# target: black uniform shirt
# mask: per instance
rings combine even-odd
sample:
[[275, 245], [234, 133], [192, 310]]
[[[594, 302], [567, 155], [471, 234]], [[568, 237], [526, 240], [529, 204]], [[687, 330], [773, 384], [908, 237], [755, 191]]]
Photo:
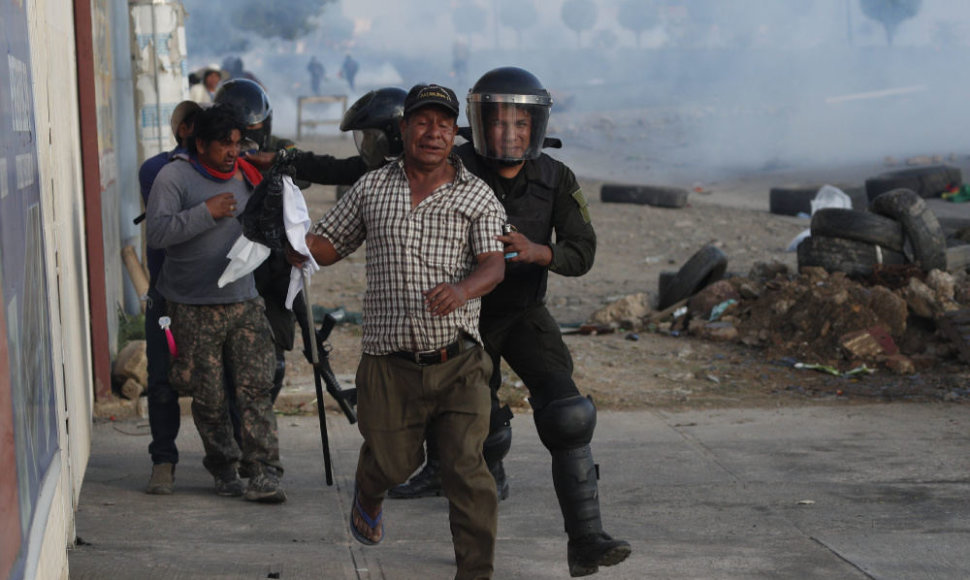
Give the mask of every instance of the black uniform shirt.
[[470, 142], [456, 148], [468, 168], [491, 186], [507, 211], [509, 222], [533, 242], [548, 245], [552, 250], [553, 257], [548, 269], [533, 264], [507, 263], [505, 280], [494, 290], [483, 298], [483, 315], [501, 315], [510, 311], [526, 308], [544, 301], [549, 270], [564, 276], [580, 276], [589, 271], [593, 264], [596, 247], [596, 236], [589, 218], [587, 203], [573, 172], [563, 163], [543, 154], [538, 159], [526, 161], [518, 175], [511, 179], [503, 179], [475, 153]]

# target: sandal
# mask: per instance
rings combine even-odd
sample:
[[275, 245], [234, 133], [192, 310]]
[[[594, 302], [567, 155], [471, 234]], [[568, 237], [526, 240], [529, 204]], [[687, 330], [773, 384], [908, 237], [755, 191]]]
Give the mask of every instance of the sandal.
[[[359, 501], [357, 490], [355, 485], [354, 498], [350, 516], [350, 530], [353, 537], [362, 544], [371, 546], [379, 544], [384, 539], [384, 534], [382, 520], [382, 508], [378, 513], [376, 517], [371, 518]], [[379, 539], [375, 541], [371, 539], [360, 530], [355, 523], [353, 514], [357, 514], [360, 518], [368, 527], [371, 534], [380, 530], [380, 535]]]

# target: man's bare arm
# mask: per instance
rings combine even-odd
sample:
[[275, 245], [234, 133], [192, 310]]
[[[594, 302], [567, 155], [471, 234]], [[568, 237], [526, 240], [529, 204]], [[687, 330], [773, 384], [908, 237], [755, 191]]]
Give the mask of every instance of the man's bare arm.
[[[321, 266], [328, 266], [333, 264], [341, 259], [333, 245], [328, 239], [317, 234], [308, 233], [305, 238], [307, 246], [317, 264]], [[287, 261], [292, 265], [301, 268], [307, 257], [288, 246], [286, 253]]]

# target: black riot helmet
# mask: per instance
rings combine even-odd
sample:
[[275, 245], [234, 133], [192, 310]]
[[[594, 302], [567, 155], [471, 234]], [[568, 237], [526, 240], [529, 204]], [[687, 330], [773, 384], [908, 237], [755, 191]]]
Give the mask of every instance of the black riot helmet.
[[482, 157], [512, 164], [539, 157], [544, 139], [552, 102], [551, 96], [534, 75], [523, 69], [515, 67], [500, 67], [485, 73], [468, 92], [467, 113], [476, 153]]
[[271, 134], [272, 114], [272, 107], [268, 96], [262, 87], [254, 81], [242, 78], [235, 78], [220, 84], [213, 98], [214, 102], [228, 104], [237, 110], [247, 128], [243, 136], [242, 150], [263, 150], [267, 145]]
[[366, 165], [372, 169], [382, 166], [387, 157], [400, 155], [404, 149], [400, 128], [400, 122], [403, 116], [404, 102], [407, 94], [402, 88], [388, 87], [370, 91], [354, 102], [344, 115], [340, 125], [341, 131], [353, 131], [357, 148]]

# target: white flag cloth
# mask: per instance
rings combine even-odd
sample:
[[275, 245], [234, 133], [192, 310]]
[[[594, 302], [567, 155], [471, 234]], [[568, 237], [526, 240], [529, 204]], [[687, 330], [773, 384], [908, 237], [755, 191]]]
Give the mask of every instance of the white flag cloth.
[[270, 254], [271, 250], [266, 246], [248, 239], [241, 234], [227, 254], [230, 262], [218, 280], [217, 284], [220, 288], [254, 271]]
[[[289, 176], [284, 175], [282, 179], [283, 183], [283, 217], [285, 232], [290, 245], [298, 252], [309, 257], [302, 269], [294, 267], [291, 271], [285, 304], [286, 308], [291, 309], [295, 297], [302, 289], [302, 270], [309, 277], [319, 269], [306, 244], [305, 237], [312, 224], [302, 191], [295, 185]], [[271, 248], [240, 235], [226, 256], [231, 260], [217, 282], [220, 288], [254, 271], [271, 253]]]
[[[305, 273], [308, 279], [320, 268], [312, 256], [307, 246], [305, 237], [312, 225], [306, 203], [301, 190], [293, 182], [290, 176], [283, 175], [283, 213], [285, 232], [290, 245], [298, 252], [308, 257], [302, 268], [292, 267], [285, 304], [287, 309], [291, 309], [296, 296], [303, 288], [303, 274]], [[304, 299], [309, 305], [309, 299], [305, 295]]]

